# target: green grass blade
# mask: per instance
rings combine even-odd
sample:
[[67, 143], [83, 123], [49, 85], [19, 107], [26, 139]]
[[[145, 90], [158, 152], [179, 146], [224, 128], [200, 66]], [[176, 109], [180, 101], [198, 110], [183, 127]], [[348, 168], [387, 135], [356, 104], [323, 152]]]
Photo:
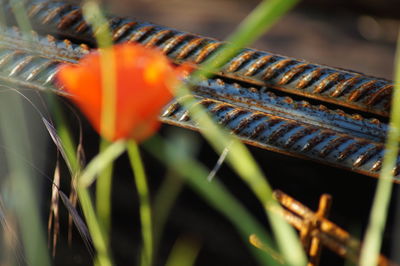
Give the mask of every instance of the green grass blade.
[[[113, 136], [115, 131], [116, 107], [116, 64], [113, 50], [104, 48], [111, 48], [113, 44], [111, 34], [107, 20], [103, 14], [97, 1], [87, 0], [82, 7], [85, 18], [92, 26], [98, 44], [101, 64], [102, 87], [101, 130], [102, 136]], [[109, 233], [111, 224], [111, 199], [112, 181], [113, 161], [108, 166], [104, 168], [99, 177], [96, 186], [96, 205], [100, 221], [104, 228], [106, 235]], [[108, 145], [107, 141], [102, 139], [100, 145], [100, 152], [101, 154]]]
[[[210, 143], [219, 153], [232, 142], [227, 160], [233, 168], [249, 186], [264, 206], [266, 210], [275, 234], [280, 249], [290, 265], [306, 265], [306, 258], [303, 249], [293, 228], [285, 222], [281, 216], [268, 210], [280, 207], [272, 197], [272, 190], [258, 166], [245, 146], [214, 123], [202, 106], [195, 104], [195, 99], [185, 96], [190, 95], [190, 91], [186, 87], [182, 86], [176, 91], [181, 103], [191, 112], [193, 118], [199, 125], [201, 132]], [[274, 0], [270, 1], [263, 1], [259, 5], [243, 22], [239, 27], [237, 31], [228, 38], [229, 43], [213, 57], [202, 65], [200, 70], [193, 74], [191, 80], [195, 81], [202, 76], [206, 76], [215, 71], [245, 46], [257, 39], [264, 32], [271, 27], [274, 22], [299, 1], [296, 0]]]
[[87, 0], [84, 4], [82, 8], [86, 20], [91, 24], [94, 31], [98, 46], [100, 48], [99, 53], [100, 53], [102, 85], [101, 131], [103, 136], [113, 136], [115, 131], [116, 107], [116, 65], [114, 53], [112, 49], [103, 49], [112, 47], [113, 44], [110, 30], [106, 19], [101, 11], [99, 4], [95, 1]]
[[386, 143], [386, 148], [379, 179], [371, 212], [369, 224], [366, 233], [360, 257], [360, 265], [365, 266], [373, 266], [377, 265], [377, 260], [379, 255], [382, 242], [382, 238], [387, 218], [388, 210], [393, 184], [393, 170], [397, 162], [397, 157], [399, 148], [400, 130], [400, 31], [399, 33], [395, 61], [395, 68], [394, 87], [392, 101], [391, 113], [387, 138]]
[[[279, 210], [280, 206], [272, 196], [272, 191], [264, 175], [246, 147], [237, 139], [218, 126], [213, 121], [205, 111], [202, 106], [198, 105], [193, 98], [181, 97], [180, 102], [189, 109], [193, 118], [199, 125], [201, 132], [209, 142], [218, 152], [222, 152], [224, 148], [230, 145], [230, 151], [227, 156], [227, 161], [251, 189], [264, 207], [274, 231], [275, 236], [281, 251], [290, 265], [306, 265], [306, 259], [302, 247], [294, 230], [279, 214], [271, 209]], [[186, 92], [179, 95], [188, 96]]]
[[84, 213], [93, 242], [96, 248], [97, 254], [97, 263], [102, 266], [111, 266], [112, 264], [109, 253], [105, 235], [101, 228], [99, 221], [95, 213], [88, 189], [79, 185], [77, 188], [78, 194], [82, 209]]
[[264, 0], [245, 18], [233, 34], [230, 35], [227, 39], [227, 43], [222, 50], [201, 65], [201, 69], [197, 75], [201, 76], [207, 73], [215, 72], [235, 55], [243, 48], [251, 44], [259, 38], [263, 34], [288, 11], [300, 0], [270, 0], [268, 1]]
[[[154, 254], [157, 254], [157, 252], [160, 247], [160, 240], [162, 239], [164, 230], [172, 208], [182, 190], [185, 186], [183, 178], [175, 171], [168, 168], [163, 181], [155, 194], [152, 206], [153, 206], [153, 215], [154, 241], [153, 239], [154, 247]], [[167, 131], [168, 139], [176, 144], [176, 148], [183, 147], [188, 155], [193, 158], [195, 158], [199, 151], [200, 145], [198, 136], [195, 133], [184, 130], [184, 131], [175, 128]]]
[[78, 181], [78, 185], [83, 187], [87, 187], [91, 185], [94, 181], [99, 173], [105, 169], [123, 153], [126, 149], [126, 142], [121, 140], [113, 143], [106, 148], [103, 152], [96, 155], [90, 162], [83, 171]]
[[200, 244], [194, 240], [188, 237], [183, 236], [183, 237], [178, 238], [174, 245], [166, 263], [166, 266], [190, 266], [194, 265], [195, 261], [200, 250]]
[[[109, 243], [109, 238], [108, 236], [110, 232], [111, 226], [111, 205], [112, 199], [111, 195], [112, 187], [112, 176], [114, 165], [112, 161], [111, 163], [104, 168], [100, 173], [97, 179], [96, 184], [96, 208], [100, 222], [100, 223], [104, 229], [105, 235], [107, 237], [106, 242]], [[109, 147], [110, 143], [104, 139], [101, 139], [100, 146], [100, 153], [102, 153]]]
[[138, 146], [134, 141], [128, 141], [128, 153], [132, 169], [134, 174], [134, 178], [139, 197], [139, 204], [140, 213], [141, 227], [143, 243], [142, 266], [152, 265], [153, 253], [153, 230], [151, 209], [149, 192], [145, 173], [143, 165]]
[[[235, 226], [242, 236], [244, 241], [248, 244], [248, 238], [251, 234], [255, 234], [260, 237], [264, 243], [270, 247], [272, 254], [268, 254], [257, 251], [249, 244], [247, 245], [255, 255], [261, 265], [273, 265], [277, 263], [275, 259], [281, 256], [274, 250], [272, 242], [263, 228], [224, 187], [216, 178], [213, 182], [208, 182], [206, 178], [209, 172], [207, 169], [176, 146], [157, 137], [153, 137], [152, 140], [144, 144], [146, 148], [154, 157], [163, 162], [181, 176], [185, 178], [185, 181], [213, 207], [219, 211]], [[160, 152], [160, 151], [167, 151], [166, 155]]]

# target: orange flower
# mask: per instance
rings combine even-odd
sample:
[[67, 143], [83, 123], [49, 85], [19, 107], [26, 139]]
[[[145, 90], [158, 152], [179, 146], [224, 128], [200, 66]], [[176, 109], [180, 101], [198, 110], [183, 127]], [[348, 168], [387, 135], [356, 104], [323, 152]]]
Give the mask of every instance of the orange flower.
[[[114, 133], [109, 133], [103, 137], [111, 141], [130, 138], [141, 141], [151, 136], [159, 127], [158, 115], [164, 105], [168, 103], [173, 97], [173, 88], [179, 84], [179, 80], [183, 77], [185, 67], [175, 68], [160, 51], [134, 44], [120, 44], [112, 47], [115, 58], [116, 72], [116, 103]], [[100, 133], [101, 124], [102, 94], [101, 62], [99, 53], [94, 52], [86, 56], [76, 65], [62, 65], [57, 75], [57, 79], [65, 91], [69, 93], [73, 102], [78, 106], [91, 123], [96, 131]]]

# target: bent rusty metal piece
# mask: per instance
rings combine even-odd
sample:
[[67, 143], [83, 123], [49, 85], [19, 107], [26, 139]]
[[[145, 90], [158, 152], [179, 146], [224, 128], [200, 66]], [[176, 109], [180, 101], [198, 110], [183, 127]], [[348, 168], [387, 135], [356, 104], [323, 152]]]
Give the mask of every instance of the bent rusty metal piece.
[[[382, 162], [384, 150], [383, 144], [388, 126], [376, 119], [366, 119], [359, 115], [350, 115], [340, 110], [331, 110], [322, 105], [312, 105], [305, 101], [297, 101], [289, 97], [278, 96], [271, 91], [269, 87], [253, 87], [218, 78], [214, 78], [201, 81], [193, 86], [192, 90], [199, 103], [203, 105], [216, 120], [237, 135], [243, 142], [266, 149], [298, 157], [312, 160], [372, 176], [378, 176]], [[54, 83], [57, 67], [61, 63], [74, 63], [85, 54], [89, 52], [89, 48], [85, 45], [77, 45], [67, 40], [61, 41], [49, 36], [45, 37], [34, 35], [31, 41], [25, 41], [17, 31], [10, 29], [2, 34], [0, 41], [0, 80], [13, 84], [40, 90], [53, 89], [60, 92]], [[190, 118], [188, 111], [180, 106], [177, 101], [173, 101], [165, 109], [160, 118], [162, 122], [196, 130], [197, 126]], [[394, 170], [397, 176], [400, 168], [400, 156], [397, 165]]]
[[[331, 202], [331, 198], [328, 194], [321, 195], [319, 210], [315, 213], [305, 206], [293, 198], [281, 191], [275, 189], [274, 195], [278, 202], [285, 208], [282, 214], [285, 219], [300, 232], [303, 245], [309, 255], [309, 266], [314, 266], [319, 264], [319, 254], [321, 245], [328, 248], [337, 254], [347, 259], [356, 264], [358, 264], [361, 247], [361, 243], [347, 232], [326, 218], [329, 211]], [[382, 266], [391, 265], [397, 265], [389, 260], [381, 254], [378, 259], [378, 265]], [[314, 240], [317, 240], [319, 243], [313, 247]]]
[[[264, 86], [289, 93], [295, 94], [382, 116], [389, 116], [390, 101], [393, 84], [389, 81], [383, 79], [367, 76], [356, 72], [310, 63], [304, 61], [253, 49], [244, 49], [222, 67], [220, 71], [216, 74], [258, 86]], [[191, 62], [195, 64], [200, 64], [211, 57], [225, 43], [214, 39], [200, 36], [153, 24], [130, 19], [110, 18], [109, 23], [115, 43], [126, 42], [137, 42], [147, 46], [158, 47], [166, 54], [177, 63], [186, 62]], [[30, 0], [27, 5], [29, 17], [34, 28], [42, 33], [48, 33], [82, 42], [95, 46], [95, 42], [91, 28], [84, 19], [80, 8], [64, 1]]]

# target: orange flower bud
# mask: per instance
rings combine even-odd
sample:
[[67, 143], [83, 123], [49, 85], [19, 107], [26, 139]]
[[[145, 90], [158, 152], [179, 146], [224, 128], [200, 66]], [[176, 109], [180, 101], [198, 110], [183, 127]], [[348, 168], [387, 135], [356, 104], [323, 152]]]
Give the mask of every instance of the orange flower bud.
[[[151, 136], [159, 127], [158, 115], [164, 105], [172, 99], [174, 87], [178, 85], [180, 80], [184, 75], [185, 67], [176, 69], [160, 51], [135, 44], [121, 44], [112, 47], [115, 60], [116, 84], [115, 88], [116, 103], [114, 133], [102, 136], [111, 141], [131, 138], [137, 141], [141, 141]], [[94, 52], [82, 58], [78, 65], [62, 65], [57, 75], [57, 80], [66, 92], [71, 95], [71, 99], [88, 119], [97, 132], [101, 133], [102, 84], [100, 53]]]

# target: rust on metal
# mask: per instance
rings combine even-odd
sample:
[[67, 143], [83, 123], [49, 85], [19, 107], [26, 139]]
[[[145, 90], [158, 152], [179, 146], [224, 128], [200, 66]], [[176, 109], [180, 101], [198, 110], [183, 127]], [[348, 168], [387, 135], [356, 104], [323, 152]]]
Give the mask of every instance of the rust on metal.
[[[371, 103], [382, 103], [390, 97], [391, 82], [365, 76], [358, 73], [314, 65], [301, 61], [251, 49], [244, 49], [241, 53], [224, 66], [219, 73], [220, 77], [201, 80], [192, 85], [192, 90], [199, 103], [205, 106], [218, 122], [233, 132], [244, 142], [266, 149], [335, 166], [367, 175], [377, 177], [381, 168], [387, 125], [376, 118], [364, 118], [358, 114], [348, 114], [341, 110], [333, 110], [322, 104], [318, 105], [284, 96], [278, 96], [275, 90], [278, 85], [285, 91], [296, 83], [302, 94], [325, 101], [324, 96], [328, 91], [337, 98], [347, 95], [355, 101], [368, 98], [363, 95], [373, 87], [387, 96], [375, 96]], [[90, 51], [89, 47], [94, 45], [93, 33], [83, 18], [81, 9], [68, 3], [40, 0], [28, 2], [29, 16], [41, 32], [53, 32], [63, 36], [71, 37], [73, 41], [66, 40], [62, 41], [52, 37], [44, 37], [36, 34], [29, 44], [17, 32], [10, 30], [5, 32], [0, 44], [2, 50], [0, 63], [2, 80], [37, 89], [57, 89], [53, 84], [57, 66], [61, 62], [76, 63], [82, 56]], [[109, 22], [115, 42], [134, 41], [146, 45], [158, 47], [179, 63], [183, 61], [197, 63], [207, 60], [223, 43], [216, 40], [182, 32], [148, 23], [116, 18], [111, 18]], [[197, 126], [190, 118], [189, 112], [173, 101], [160, 117], [163, 122], [197, 130]], [[368, 111], [381, 114], [383, 110], [375, 107]], [[348, 101], [339, 100], [338, 104], [347, 106]], [[82, 46], [75, 43], [79, 40], [86, 41]], [[396, 166], [393, 171], [397, 173], [400, 167]]]
[[[235, 134], [241, 141], [261, 148], [311, 160], [371, 176], [377, 177], [382, 165], [384, 146], [388, 125], [377, 118], [365, 118], [359, 114], [351, 114], [339, 109], [335, 110], [326, 106], [326, 102], [381, 116], [389, 116], [390, 100], [393, 84], [389, 81], [350, 71], [328, 67], [253, 49], [244, 49], [220, 69], [215, 77], [188, 83], [192, 90], [193, 98], [211, 114], [214, 120]], [[28, 40], [15, 28], [5, 28], [0, 34], [0, 82], [40, 90], [50, 90], [62, 94], [62, 89], [54, 81], [60, 63], [74, 64], [96, 46], [92, 30], [84, 19], [80, 8], [64, 1], [28, 0], [28, 15], [39, 33], [51, 33], [58, 37], [33, 33]], [[321, 196], [318, 212], [314, 212], [291, 197], [280, 191], [275, 191], [274, 195], [284, 208], [282, 212], [283, 217], [300, 232], [300, 238], [309, 257], [309, 266], [317, 266], [323, 246], [354, 262], [358, 261], [361, 243], [341, 228], [327, 219], [331, 203], [331, 197], [325, 194]], [[177, 63], [190, 62], [201, 67], [201, 63], [211, 58], [225, 43], [212, 39], [145, 22], [110, 17], [109, 22], [114, 42], [137, 42], [150, 47], [157, 47]], [[190, 112], [179, 104], [181, 99], [175, 99], [165, 107], [159, 118], [162, 122], [198, 131], [198, 125], [191, 118]], [[313, 104], [308, 101], [295, 99], [291, 93], [318, 100], [319, 104]], [[399, 182], [400, 160], [399, 156], [393, 171], [396, 175], [395, 180]], [[379, 256], [379, 265], [393, 265], [386, 257]], [[262, 248], [262, 243], [254, 236], [249, 239], [253, 244]]]
[[[358, 263], [361, 246], [360, 242], [343, 229], [327, 219], [331, 207], [332, 201], [331, 196], [327, 194], [323, 194], [320, 199], [318, 211], [314, 212], [293, 198], [279, 190], [275, 190], [274, 195], [277, 200], [284, 208], [282, 214], [286, 221], [296, 228], [300, 233], [301, 240], [309, 259], [308, 266], [315, 266], [319, 265], [321, 250], [323, 246], [354, 263]], [[397, 265], [389, 260], [381, 254], [378, 259], [378, 265], [382, 266], [391, 265]]]
[[[354, 137], [354, 134], [342, 133], [340, 127], [334, 128], [329, 125], [325, 128], [322, 123], [316, 124], [309, 120], [292, 117], [286, 117], [284, 113], [278, 113], [276, 108], [272, 110], [262, 109], [258, 106], [243, 106], [238, 102], [221, 101], [216, 94], [212, 97], [203, 97], [206, 95], [196, 94], [196, 87], [195, 94], [200, 104], [204, 106], [217, 121], [236, 134], [242, 141], [262, 148], [271, 150], [334, 165], [376, 177], [380, 168], [375, 165], [382, 160], [384, 149], [383, 142], [377, 142], [363, 138]], [[188, 111], [175, 102], [166, 107], [164, 112], [161, 116], [161, 120], [167, 123], [197, 130], [197, 125], [191, 120]], [[229, 88], [229, 83], [224, 85]], [[211, 85], [209, 89], [215, 89]], [[287, 110], [293, 111], [293, 109], [287, 108]]]
[[[348, 114], [340, 110], [332, 110], [322, 105], [314, 105], [304, 101], [298, 101], [286, 96], [278, 96], [268, 87], [257, 87], [219, 78], [211, 78], [198, 81], [192, 85], [192, 91], [198, 102], [208, 110], [215, 120], [237, 135], [241, 140], [249, 144], [266, 149], [298, 157], [305, 158], [372, 176], [378, 176], [384, 151], [384, 141], [387, 129], [387, 125], [376, 119], [366, 119], [359, 115]], [[71, 41], [65, 40], [58, 40], [50, 36], [43, 37], [36, 35], [29, 41], [24, 40], [20, 33], [14, 29], [9, 29], [3, 33], [0, 42], [0, 79], [4, 81], [18, 85], [41, 90], [52, 89], [59, 92], [54, 80], [58, 64], [63, 63], [75, 63], [84, 55], [89, 52], [88, 46], [75, 44]], [[173, 101], [165, 109], [160, 118], [162, 122], [197, 130], [197, 126], [190, 118], [189, 112], [180, 106], [177, 101]]]
[[[274, 89], [303, 96], [378, 115], [385, 116], [389, 115], [391, 93], [394, 85], [389, 81], [360, 74], [356, 72], [324, 66], [253, 49], [243, 49], [216, 74], [242, 81], [258, 86], [267, 86]], [[136, 42], [149, 46], [158, 47], [178, 63], [185, 61], [199, 64], [210, 58], [224, 43], [214, 39], [208, 38], [145, 22], [113, 17], [109, 19], [109, 24], [112, 31], [114, 41], [118, 43], [127, 41]], [[80, 8], [64, 1], [32, 0], [27, 2], [30, 20], [40, 33], [50, 33], [61, 37], [70, 38], [95, 46], [95, 42], [92, 31], [84, 19]]]

